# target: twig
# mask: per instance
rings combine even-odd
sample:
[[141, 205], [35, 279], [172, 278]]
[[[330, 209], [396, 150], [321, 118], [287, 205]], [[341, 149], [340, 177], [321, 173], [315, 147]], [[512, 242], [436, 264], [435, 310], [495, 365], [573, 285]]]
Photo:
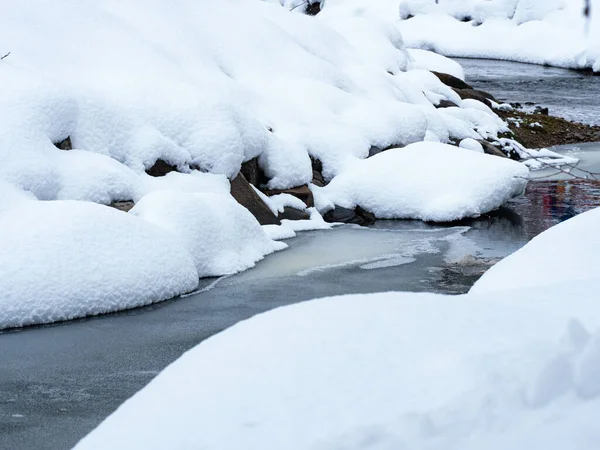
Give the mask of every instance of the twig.
[[303, 2], [291, 8], [290, 11], [293, 11], [301, 6], [308, 4], [309, 4], [309, 0], [304, 0]]
[[8, 53], [1, 57], [0, 56], [0, 60], [3, 60], [8, 57], [11, 53], [12, 52], [8, 52]]

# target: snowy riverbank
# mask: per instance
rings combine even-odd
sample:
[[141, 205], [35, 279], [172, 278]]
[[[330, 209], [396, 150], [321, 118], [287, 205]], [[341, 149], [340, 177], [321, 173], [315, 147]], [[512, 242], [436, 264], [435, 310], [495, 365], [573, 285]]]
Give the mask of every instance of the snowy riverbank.
[[[200, 277], [237, 273], [286, 245], [271, 239], [293, 236], [293, 228], [326, 227], [320, 217], [334, 209], [370, 219], [374, 217], [448, 221], [485, 214], [524, 190], [528, 169], [520, 163], [482, 154], [482, 142], [495, 141], [508, 128], [479, 93], [451, 87], [463, 75], [459, 64], [429, 52], [407, 52], [398, 29], [391, 23], [349, 12], [308, 17], [273, 4], [251, 0], [228, 0], [208, 9], [191, 0], [181, 0], [168, 6], [133, 0], [87, 4], [61, 0], [45, 6], [19, 2], [7, 6], [0, 17], [0, 53], [11, 53], [0, 62], [0, 80], [7, 94], [0, 101], [0, 232], [10, 243], [0, 257], [2, 301], [0, 328], [51, 322], [146, 305], [194, 290]], [[272, 227], [289, 217], [314, 219], [276, 229]], [[442, 79], [425, 69], [429, 67], [456, 75]], [[70, 27], [55, 28], [60, 21]], [[390, 194], [402, 191], [402, 198]]]

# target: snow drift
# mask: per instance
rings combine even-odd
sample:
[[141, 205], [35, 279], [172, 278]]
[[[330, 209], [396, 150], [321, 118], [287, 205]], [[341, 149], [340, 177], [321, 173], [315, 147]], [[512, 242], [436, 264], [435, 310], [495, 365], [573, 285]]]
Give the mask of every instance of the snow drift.
[[167, 368], [145, 388], [130, 399], [74, 448], [78, 450], [192, 448], [221, 449], [375, 449], [488, 450], [537, 448], [595, 450], [600, 438], [596, 424], [600, 413], [600, 336], [596, 331], [600, 325], [596, 295], [597, 283], [572, 286], [568, 284], [492, 295], [443, 296], [430, 294], [394, 293], [329, 298], [280, 308], [240, 323], [196, 346]]
[[407, 47], [431, 50], [448, 56], [502, 59], [528, 63], [545, 64], [566, 68], [591, 69], [600, 73], [600, 0], [591, 0], [591, 18], [584, 17], [584, 0], [447, 0], [437, 2], [433, 0], [373, 0], [366, 2], [359, 0], [326, 0], [324, 12], [338, 15], [342, 11], [350, 14], [371, 15], [396, 22], [403, 34]]

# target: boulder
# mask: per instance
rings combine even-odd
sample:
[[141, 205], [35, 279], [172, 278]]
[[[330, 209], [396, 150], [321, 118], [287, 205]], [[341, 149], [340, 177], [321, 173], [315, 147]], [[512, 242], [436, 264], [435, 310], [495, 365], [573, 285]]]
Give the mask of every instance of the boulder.
[[59, 142], [53, 144], [58, 148], [58, 149], [67, 151], [73, 149], [71, 138], [72, 137], [68, 136], [65, 139]]
[[309, 3], [307, 7], [306, 8], [306, 14], [312, 16], [316, 16], [321, 10], [321, 2], [319, 1], [316, 1]]
[[376, 218], [373, 214], [366, 211], [360, 207], [358, 207], [354, 210], [338, 206], [334, 209], [329, 211], [322, 216], [326, 222], [333, 223], [340, 223], [355, 224], [363, 226], [369, 225], [375, 222]]
[[256, 187], [260, 187], [261, 184], [265, 184], [268, 180], [260, 168], [258, 162], [258, 156], [242, 164], [241, 168], [241, 172], [244, 176], [248, 182]]
[[161, 159], [158, 159], [150, 168], [146, 169], [146, 173], [151, 176], [156, 177], [160, 177], [164, 176], [168, 173], [175, 171], [177, 171], [177, 167], [172, 165]]
[[474, 88], [462, 80], [452, 75], [440, 72], [432, 71], [432, 72], [442, 83], [450, 87], [458, 89], [467, 89], [469, 90]]
[[284, 207], [284, 211], [278, 214], [278, 220], [310, 220], [310, 214], [306, 211], [304, 211], [289, 207]]
[[485, 154], [506, 158], [508, 157], [505, 153], [498, 148], [492, 144], [485, 140], [478, 140], [478, 141], [482, 146]]
[[246, 179], [242, 173], [239, 173], [231, 182], [231, 194], [235, 200], [251, 212], [261, 225], [281, 224], [280, 220], [276, 217], [268, 206], [264, 202], [257, 193], [252, 186]]
[[271, 196], [285, 193], [292, 195], [297, 198], [301, 200], [305, 203], [307, 207], [314, 207], [314, 200], [313, 195], [307, 185], [297, 187], [288, 189], [280, 190], [276, 189], [272, 190], [265, 190], [264, 193], [269, 196]]

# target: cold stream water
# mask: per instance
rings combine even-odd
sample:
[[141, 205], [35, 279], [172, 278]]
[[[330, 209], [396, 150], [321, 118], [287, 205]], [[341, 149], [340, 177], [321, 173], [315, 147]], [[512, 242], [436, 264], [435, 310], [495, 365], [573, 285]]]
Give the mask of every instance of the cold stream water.
[[[534, 174], [541, 180], [531, 182], [524, 197], [512, 201], [499, 211], [482, 218], [449, 225], [426, 224], [418, 221], [380, 221], [370, 228], [343, 226], [327, 231], [306, 232], [289, 241], [290, 249], [268, 257], [253, 269], [232, 277], [203, 281], [203, 292], [137, 310], [52, 326], [0, 333], [0, 449], [66, 449], [73, 445], [130, 396], [145, 385], [168, 364], [194, 345], [241, 320], [276, 307], [323, 296], [396, 290], [436, 292], [454, 294], [466, 292], [483, 271], [496, 261], [515, 251], [536, 235], [553, 225], [600, 204], [600, 185], [590, 181], [566, 181], [564, 175], [550, 172]], [[480, 61], [466, 67], [470, 77], [487, 80], [486, 89], [499, 95], [512, 93], [510, 75], [520, 70], [535, 78], [554, 83], [555, 71], [541, 67], [492, 62], [489, 67]], [[587, 144], [558, 149], [581, 158], [580, 169], [600, 172], [600, 144]], [[543, 104], [550, 105], [552, 99], [548, 90]], [[519, 100], [530, 98], [532, 91], [527, 91]], [[565, 92], [555, 92], [561, 99], [569, 93]]]

